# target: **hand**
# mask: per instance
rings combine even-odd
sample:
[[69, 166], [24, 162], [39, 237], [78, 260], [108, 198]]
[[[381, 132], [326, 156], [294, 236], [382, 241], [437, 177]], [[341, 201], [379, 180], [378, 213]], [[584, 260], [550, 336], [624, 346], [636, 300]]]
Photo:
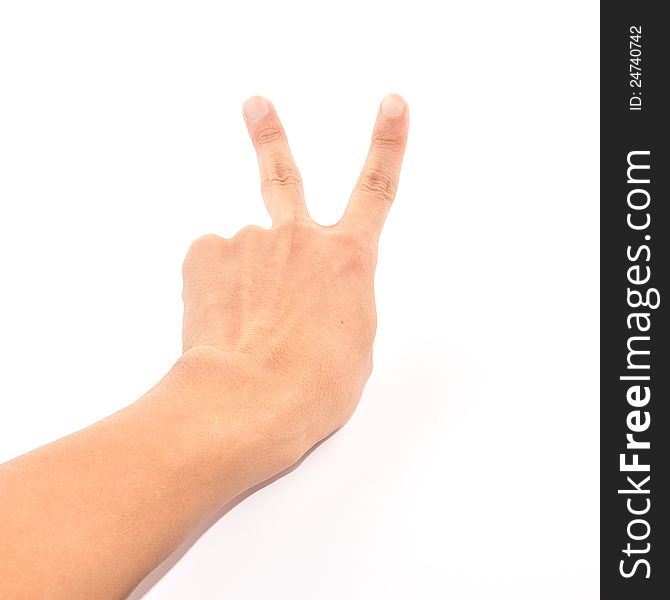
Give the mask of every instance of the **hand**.
[[272, 440], [271, 454], [278, 449], [285, 458], [282, 464], [262, 473], [266, 476], [302, 456], [309, 448], [341, 426], [352, 414], [372, 367], [372, 344], [376, 328], [373, 279], [380, 231], [395, 194], [408, 130], [408, 111], [405, 102], [395, 94], [383, 100], [373, 133], [370, 151], [343, 217], [335, 226], [323, 227], [311, 220], [306, 208], [301, 180], [275, 109], [267, 100], [254, 96], [244, 106], [245, 119], [258, 156], [263, 199], [272, 218], [271, 230], [247, 226], [229, 240], [211, 234], [194, 241], [183, 264], [184, 290], [183, 359], [213, 385], [233, 373], [237, 382], [250, 390], [233, 408], [223, 401], [219, 408], [227, 421], [242, 416], [247, 430], [251, 421], [259, 439]]
[[248, 126], [258, 154], [263, 196], [273, 221], [271, 231], [249, 226], [228, 241], [211, 234], [193, 243], [184, 263], [184, 353], [167, 375], [138, 401], [88, 427], [0, 466], [0, 598], [123, 598], [210, 515], [249, 488], [289, 467], [315, 444], [343, 424], [354, 409], [371, 368], [371, 348], [376, 326], [373, 285], [378, 235], [395, 193], [408, 127], [407, 107], [397, 95], [385, 99], [374, 130], [371, 150], [342, 220], [332, 227], [320, 227], [308, 217], [298, 172], [274, 109], [262, 98], [253, 98], [244, 106]]

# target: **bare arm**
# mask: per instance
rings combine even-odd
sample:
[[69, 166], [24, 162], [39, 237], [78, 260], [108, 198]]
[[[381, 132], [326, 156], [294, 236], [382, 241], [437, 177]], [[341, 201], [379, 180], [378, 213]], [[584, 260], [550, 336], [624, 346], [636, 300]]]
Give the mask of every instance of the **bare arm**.
[[251, 98], [245, 105], [245, 118], [258, 155], [263, 197], [274, 222], [271, 230], [248, 226], [229, 240], [211, 234], [195, 241], [184, 262], [184, 300], [183, 355], [156, 386], [135, 403], [96, 424], [0, 466], [0, 599], [122, 599], [156, 566], [171, 553], [195, 527], [227, 501], [294, 464], [309, 449], [344, 423], [354, 410], [371, 369], [372, 343], [376, 327], [373, 282], [378, 236], [395, 193], [409, 125], [406, 104], [398, 96], [389, 96], [381, 106], [368, 158], [342, 219], [333, 227], [320, 227], [307, 214], [299, 175], [274, 108], [262, 98]]

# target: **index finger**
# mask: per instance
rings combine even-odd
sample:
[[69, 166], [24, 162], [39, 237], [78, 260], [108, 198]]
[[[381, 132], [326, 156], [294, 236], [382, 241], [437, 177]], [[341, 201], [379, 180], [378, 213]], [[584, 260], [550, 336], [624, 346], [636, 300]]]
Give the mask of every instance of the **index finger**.
[[409, 124], [409, 113], [407, 105], [403, 98], [396, 94], [389, 94], [381, 103], [373, 133], [370, 149], [362, 171], [353, 192], [344, 215], [340, 223], [348, 228], [362, 230], [376, 240], [380, 234], [384, 221], [396, 194], [399, 176], [407, 139]]

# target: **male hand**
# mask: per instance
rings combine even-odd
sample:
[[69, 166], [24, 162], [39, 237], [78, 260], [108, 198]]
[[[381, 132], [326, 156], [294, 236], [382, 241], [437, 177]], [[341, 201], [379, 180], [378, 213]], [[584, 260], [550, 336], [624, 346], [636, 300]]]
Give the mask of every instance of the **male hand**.
[[373, 285], [378, 236], [395, 193], [408, 127], [407, 105], [397, 96], [389, 96], [381, 106], [367, 160], [342, 220], [332, 227], [319, 226], [308, 217], [299, 175], [274, 108], [262, 98], [251, 98], [245, 105], [246, 121], [259, 157], [263, 196], [273, 221], [271, 230], [248, 226], [230, 240], [209, 234], [193, 243], [184, 263], [184, 300], [183, 355], [161, 381], [137, 401], [97, 423], [0, 466], [0, 598], [109, 599], [124, 597], [201, 523], [225, 503], [297, 462], [311, 447], [343, 424], [353, 411], [371, 368], [371, 349], [376, 326]]
[[227, 399], [220, 411], [255, 432], [269, 455], [281, 454], [280, 467], [260, 469], [265, 476], [289, 464], [343, 424], [353, 412], [371, 370], [372, 344], [376, 328], [376, 319], [373, 282], [379, 235], [396, 191], [408, 130], [408, 109], [402, 97], [390, 94], [382, 102], [374, 129], [369, 154], [340, 222], [327, 228], [312, 221], [307, 211], [300, 174], [291, 154], [287, 139], [274, 107], [264, 98], [252, 97], [244, 105], [244, 115], [258, 158], [263, 199], [272, 218], [272, 229], [247, 226], [229, 240], [209, 234], [193, 242], [183, 265], [184, 289], [183, 361], [198, 365], [207, 379], [234, 377], [247, 392], [230, 406]]

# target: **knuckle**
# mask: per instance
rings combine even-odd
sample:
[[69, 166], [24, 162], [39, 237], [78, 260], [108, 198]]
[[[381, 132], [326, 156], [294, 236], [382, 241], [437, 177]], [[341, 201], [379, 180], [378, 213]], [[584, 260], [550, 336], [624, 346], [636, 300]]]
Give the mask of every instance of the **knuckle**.
[[374, 146], [380, 149], [394, 152], [398, 152], [402, 150], [404, 145], [404, 136], [401, 132], [388, 128], [381, 128], [373, 133], [372, 142]]
[[225, 242], [225, 240], [218, 235], [210, 233], [202, 236], [193, 241], [190, 246], [184, 259], [182, 266], [182, 272], [185, 273], [189, 271], [193, 263], [198, 261], [205, 257], [220, 253]]
[[285, 162], [280, 161], [273, 166], [268, 174], [261, 182], [262, 191], [269, 191], [273, 188], [285, 188], [298, 187], [302, 186], [302, 180], [295, 167]]
[[258, 226], [254, 225], [248, 225], [240, 229], [236, 234], [233, 239], [239, 244], [248, 244], [260, 238], [266, 230]]
[[257, 225], [249, 224], [251, 225], [247, 225], [238, 231], [237, 236], [253, 236], [260, 235], [267, 230]]
[[215, 252], [219, 250], [224, 242], [224, 239], [217, 235], [211, 233], [202, 236], [193, 241], [188, 250], [187, 256], [197, 255], [205, 253]]
[[258, 128], [254, 137], [256, 145], [261, 146], [277, 142], [283, 139], [284, 133], [281, 127], [277, 124], [267, 124]]
[[391, 172], [381, 167], [370, 167], [363, 172], [358, 183], [358, 188], [362, 191], [379, 199], [388, 202], [392, 201], [395, 197], [397, 186], [397, 182]]

